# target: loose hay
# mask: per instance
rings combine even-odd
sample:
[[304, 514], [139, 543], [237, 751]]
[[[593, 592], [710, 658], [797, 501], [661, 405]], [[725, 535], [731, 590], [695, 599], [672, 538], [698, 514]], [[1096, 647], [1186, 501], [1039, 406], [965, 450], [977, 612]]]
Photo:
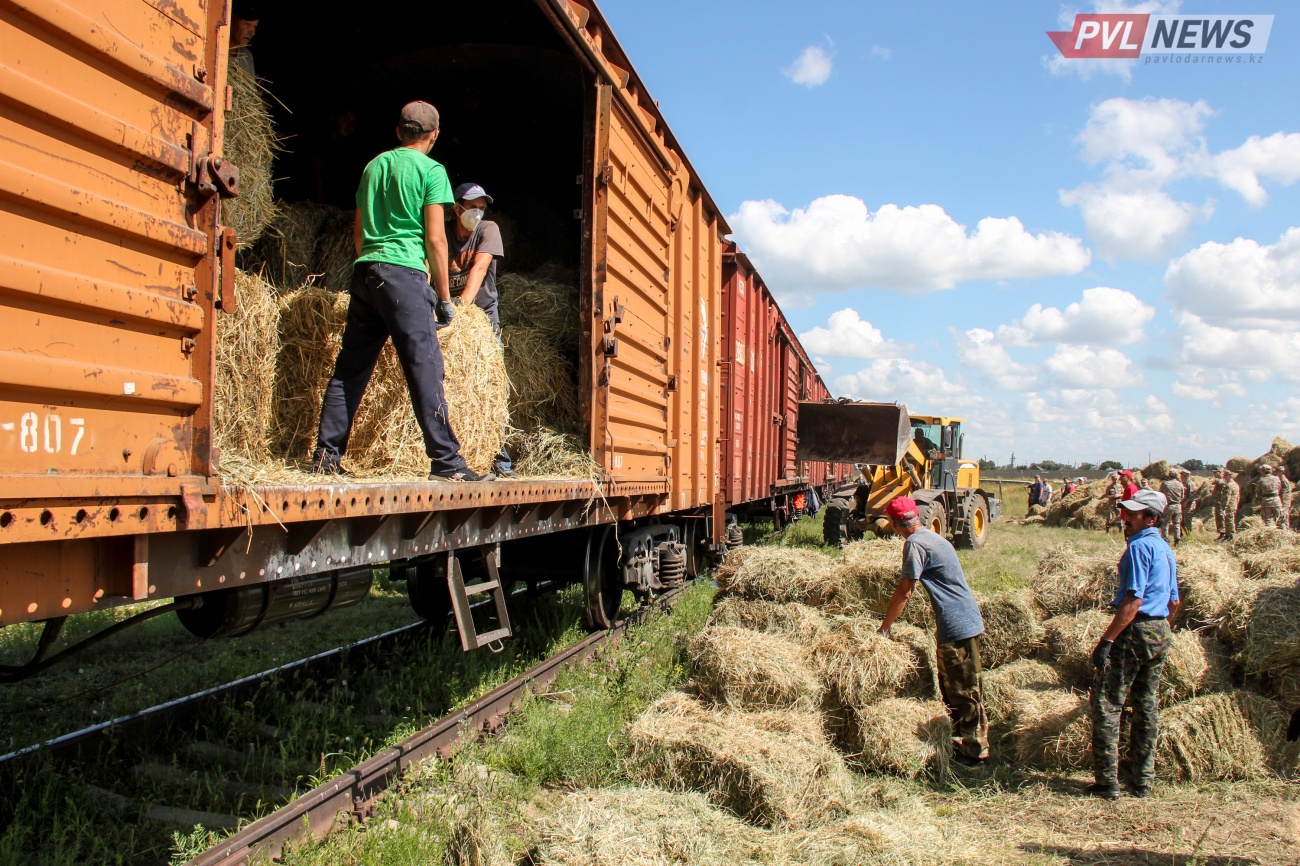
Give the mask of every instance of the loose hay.
[[853, 799], [852, 779], [839, 755], [825, 742], [817, 714], [790, 712], [743, 713], [731, 710], [709, 710], [682, 692], [671, 692], [651, 706], [629, 729], [630, 768], [634, 777], [676, 792], [696, 791], [705, 795], [709, 801], [745, 820], [763, 826], [811, 826], [844, 815]]
[[585, 480], [599, 483], [603, 479], [604, 469], [595, 462], [581, 437], [546, 427], [539, 427], [529, 430], [513, 430], [506, 439], [513, 462], [513, 468], [517, 475], [527, 477]]
[[719, 598], [708, 620], [708, 626], [730, 626], [783, 636], [803, 646], [811, 646], [831, 629], [831, 621], [814, 608], [796, 603], [778, 603], [761, 600], [751, 600], [731, 596]]
[[513, 425], [522, 429], [544, 426], [573, 431], [577, 431], [580, 415], [575, 374], [571, 364], [554, 346], [549, 334], [535, 327], [517, 324], [502, 326], [502, 338], [505, 348], [505, 361], [511, 385], [510, 412]]
[[1160, 460], [1152, 463], [1143, 468], [1140, 473], [1144, 479], [1151, 479], [1161, 481], [1171, 478], [1171, 468], [1168, 460]]
[[281, 300], [275, 400], [272, 442], [276, 455], [292, 462], [310, 460], [318, 429], [320, 409], [325, 387], [332, 373], [347, 313], [348, 296], [335, 295], [313, 286], [287, 293]]
[[573, 352], [577, 347], [580, 325], [576, 279], [564, 281], [553, 278], [562, 275], [545, 270], [531, 275], [512, 273], [501, 274], [498, 279], [502, 327], [524, 328], [545, 334], [548, 342], [561, 352]]
[[1179, 619], [1197, 627], [1221, 622], [1230, 604], [1240, 596], [1243, 584], [1241, 562], [1221, 548], [1208, 545], [1182, 544], [1176, 550], [1178, 585], [1182, 604], [1179, 613]]
[[[241, 259], [247, 270], [258, 272], [281, 292], [304, 287], [310, 278], [321, 274], [318, 246], [324, 227], [351, 216], [338, 208], [306, 201], [290, 203], [276, 201], [276, 214], [256, 243], [242, 253]], [[349, 231], [349, 254], [351, 254], [351, 236]]]
[[226, 111], [222, 153], [223, 157], [239, 167], [238, 197], [221, 201], [221, 224], [235, 228], [238, 248], [243, 248], [255, 243], [276, 214], [272, 178], [272, 162], [278, 149], [270, 115], [261, 85], [239, 64], [230, 64], [228, 71], [228, 83], [232, 90], [231, 107]]
[[693, 681], [700, 695], [720, 705], [746, 710], [816, 710], [820, 703], [823, 689], [817, 677], [807, 662], [807, 652], [796, 644], [782, 638], [742, 628], [715, 626], [705, 629], [692, 640], [688, 654]]
[[903, 698], [884, 700], [859, 710], [851, 728], [853, 753], [849, 758], [850, 762], [869, 772], [885, 772], [913, 779], [922, 774], [942, 775], [947, 769], [953, 750], [951, 722], [943, 702]]
[[719, 589], [724, 593], [750, 599], [763, 599], [776, 602], [795, 602], [817, 607], [825, 605], [843, 593], [834, 562], [827, 554], [814, 550], [773, 547], [752, 547], [741, 557], [736, 557], [734, 568], [728, 568], [734, 554], [729, 554], [727, 561], [715, 576]]
[[470, 467], [479, 472], [488, 470], [501, 449], [504, 430], [510, 420], [508, 409], [508, 382], [502, 349], [487, 314], [475, 305], [458, 304], [452, 325], [438, 332], [445, 366], [444, 391], [452, 427], [461, 445], [461, 453]]
[[832, 627], [812, 648], [811, 660], [827, 687], [828, 712], [833, 715], [833, 727], [842, 732], [850, 713], [865, 709], [880, 700], [896, 697], [906, 689], [916, 694], [929, 678], [929, 671], [923, 671], [924, 657], [919, 657], [914, 645], [877, 635], [878, 622], [867, 618], [842, 617], [834, 621]]
[[273, 288], [256, 276], [241, 272], [236, 273], [236, 307], [233, 313], [216, 312], [216, 374], [213, 391], [213, 444], [220, 449], [224, 467], [237, 470], [242, 464], [267, 462], [270, 458], [270, 426], [275, 388], [277, 335], [280, 310]]
[[1291, 575], [1300, 576], [1300, 547], [1290, 546], [1253, 553], [1245, 553], [1240, 557], [1242, 566], [1247, 577], [1258, 579]]
[[1251, 602], [1241, 658], [1246, 673], [1265, 673], [1300, 664], [1300, 589], [1288, 577], [1259, 582]]
[[1011, 734], [1018, 760], [1021, 764], [1048, 770], [1073, 770], [1089, 768], [1091, 758], [1091, 727], [1087, 712], [1087, 699], [1069, 691], [1059, 690], [1033, 691], [1022, 689], [1017, 691], [1012, 718], [1018, 721]]
[[1172, 633], [1170, 647], [1163, 666], [1159, 689], [1161, 705], [1167, 707], [1194, 697], [1205, 689], [1211, 678], [1211, 665], [1198, 633], [1180, 628]]
[[1091, 660], [1091, 654], [1113, 617], [1101, 611], [1087, 611], [1076, 615], [1064, 615], [1051, 618], [1044, 623], [1045, 651], [1049, 659], [1053, 660], [1067, 681], [1086, 687], [1091, 682], [1095, 668]]
[[1272, 525], [1264, 525], [1257, 520], [1242, 521], [1242, 523], [1230, 544], [1233, 553], [1242, 556], [1249, 554], [1268, 554], [1286, 548], [1294, 547], [1298, 542], [1297, 533]]
[[[843, 613], [867, 613], [883, 617], [901, 576], [903, 541], [900, 537], [892, 536], [886, 538], [865, 540], [851, 543], [844, 548], [838, 570], [838, 579], [843, 587], [838, 608]], [[936, 622], [928, 592], [918, 585], [899, 619], [924, 628], [933, 628]]]
[[1083, 556], [1068, 542], [1051, 549], [1040, 559], [1031, 585], [1036, 601], [1052, 616], [1068, 615], [1105, 606], [1112, 600], [1117, 584], [1117, 559]]
[[978, 642], [981, 661], [985, 667], [992, 668], [1030, 655], [1042, 641], [1043, 631], [1031, 604], [1031, 598], [1024, 593], [1008, 591], [994, 594], [980, 604], [980, 611], [986, 627]]

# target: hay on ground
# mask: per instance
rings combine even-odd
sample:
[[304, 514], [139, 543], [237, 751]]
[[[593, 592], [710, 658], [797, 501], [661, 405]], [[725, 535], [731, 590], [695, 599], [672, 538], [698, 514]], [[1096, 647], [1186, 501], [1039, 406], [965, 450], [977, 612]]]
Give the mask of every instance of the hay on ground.
[[578, 402], [577, 379], [571, 363], [557, 350], [550, 335], [539, 328], [516, 324], [502, 326], [502, 341], [505, 347], [505, 362], [511, 385], [510, 408], [512, 423], [522, 429], [546, 426], [575, 431], [579, 425], [580, 410]]
[[1242, 563], [1222, 548], [1209, 545], [1181, 544], [1176, 551], [1181, 604], [1178, 619], [1194, 627], [1220, 623], [1234, 600], [1239, 597], [1242, 589]]
[[1160, 683], [1160, 705], [1167, 707], [1194, 697], [1203, 692], [1214, 679], [1211, 664], [1198, 632], [1180, 629], [1172, 633], [1171, 642], [1162, 671]]
[[806, 650], [792, 642], [776, 636], [746, 629], [726, 626], [704, 628], [691, 642], [688, 653], [693, 681], [699, 694], [717, 704], [743, 710], [799, 709], [815, 711], [820, 704], [823, 690], [820, 682], [808, 663]]
[[682, 692], [671, 692], [646, 710], [629, 730], [630, 764], [634, 777], [675, 792], [695, 791], [704, 794], [710, 802], [745, 820], [761, 826], [811, 826], [845, 815], [853, 798], [852, 779], [841, 758], [824, 739], [818, 714], [789, 712], [744, 713], [732, 710], [710, 710]]
[[923, 701], [907, 698], [891, 698], [862, 708], [855, 715], [855, 722], [852, 726], [850, 763], [870, 772], [882, 772], [913, 778], [923, 774], [942, 775], [947, 769], [952, 753], [952, 726], [944, 704], [938, 701]]
[[1265, 778], [1269, 771], [1263, 747], [1243, 710], [1243, 705], [1252, 703], [1241, 695], [1213, 694], [1199, 697], [1164, 710], [1160, 717], [1160, 735], [1157, 749], [1156, 770], [1158, 776], [1169, 781], [1198, 784], [1202, 783]]
[[1230, 544], [1232, 552], [1240, 557], [1250, 554], [1269, 554], [1281, 549], [1295, 547], [1300, 540], [1296, 533], [1273, 525], [1265, 525], [1257, 519], [1248, 518], [1243, 520]]
[[1271, 672], [1300, 664], [1300, 587], [1287, 577], [1259, 582], [1250, 605], [1241, 658], [1245, 672], [1250, 674]]
[[222, 157], [239, 167], [238, 197], [221, 201], [221, 224], [235, 228], [238, 249], [254, 244], [275, 215], [272, 163], [278, 147], [263, 89], [253, 76], [237, 64], [230, 64], [228, 72], [228, 83], [232, 90], [231, 107], [226, 111], [222, 150]]
[[1089, 768], [1091, 759], [1091, 726], [1088, 716], [1086, 698], [1066, 690], [1050, 690], [1035, 691], [1021, 689], [1016, 692], [1016, 702], [1012, 717], [1017, 721], [1011, 734], [1019, 764], [1049, 770], [1076, 770]]
[[989, 669], [1031, 655], [1042, 641], [1043, 632], [1031, 603], [1032, 599], [1027, 593], [1012, 591], [997, 592], [980, 603], [980, 610], [986, 629], [979, 639], [979, 650], [982, 664]]
[[990, 722], [996, 724], [1015, 722], [1016, 708], [1024, 699], [1017, 693], [1021, 690], [1038, 691], [1058, 689], [1064, 685], [1059, 672], [1053, 667], [1041, 661], [1030, 659], [1022, 659], [985, 672], [982, 679], [982, 697]]
[[273, 288], [256, 276], [240, 272], [236, 274], [236, 307], [233, 313], [216, 312], [216, 374], [213, 391], [213, 444], [221, 450], [222, 464], [234, 470], [243, 463], [263, 463], [270, 459], [270, 433], [275, 385], [277, 337], [280, 309]]
[[708, 621], [708, 626], [732, 626], [781, 636], [801, 645], [810, 647], [831, 629], [831, 621], [815, 608], [796, 603], [778, 603], [761, 600], [751, 600], [731, 596], [718, 599]]
[[891, 627], [891, 634], [893, 639], [907, 646], [917, 660], [918, 668], [917, 676], [905, 684], [906, 694], [923, 700], [938, 699], [941, 694], [939, 684], [936, 640], [934, 634], [921, 628], [905, 623], [900, 622]]
[[544, 269], [532, 275], [512, 273], [501, 274], [498, 279], [502, 327], [534, 329], [545, 335], [547, 342], [562, 352], [571, 352], [577, 349], [580, 324], [576, 279], [562, 279], [565, 275]]
[[[763, 599], [776, 602], [796, 602], [820, 608], [841, 595], [841, 584], [832, 559], [819, 551], [804, 549], [773, 547], [750, 547], [732, 570], [725, 565], [716, 574], [717, 586], [724, 593], [750, 599]], [[729, 564], [734, 553], [728, 556]]]
[[1074, 615], [1064, 615], [1051, 618], [1044, 623], [1044, 638], [1046, 658], [1056, 665], [1068, 682], [1085, 687], [1091, 682], [1095, 669], [1090, 656], [1113, 617], [1109, 613], [1093, 610]]
[[913, 645], [877, 634], [879, 622], [865, 617], [843, 617], [834, 620], [830, 629], [812, 648], [811, 661], [827, 687], [827, 707], [832, 728], [838, 733], [843, 732], [851, 714], [864, 709], [883, 699], [895, 697], [906, 690], [916, 694], [929, 678], [929, 672], [922, 669], [923, 661]]
[[[846, 614], [861, 613], [883, 616], [901, 576], [903, 540], [895, 535], [881, 539], [872, 539], [855, 542], [844, 547], [839, 567], [839, 579], [843, 586], [839, 611]], [[917, 585], [900, 619], [925, 628], [933, 628], [935, 624], [933, 609], [927, 590]]]
[[1087, 556], [1081, 554], [1068, 542], [1049, 550], [1040, 560], [1031, 584], [1036, 601], [1052, 616], [1074, 614], [1086, 610], [1104, 607], [1112, 600], [1117, 584], [1117, 559]]
[[1300, 547], [1288, 546], [1255, 553], [1244, 553], [1240, 559], [1245, 575], [1250, 578], [1259, 579], [1289, 575], [1300, 575]]

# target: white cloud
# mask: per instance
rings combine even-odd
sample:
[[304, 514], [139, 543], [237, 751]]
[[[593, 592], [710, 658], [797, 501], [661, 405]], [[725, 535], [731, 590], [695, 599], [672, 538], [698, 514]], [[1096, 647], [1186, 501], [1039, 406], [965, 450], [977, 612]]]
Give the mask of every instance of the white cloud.
[[796, 84], [811, 88], [824, 84], [832, 74], [832, 58], [825, 48], [815, 45], [806, 47], [792, 65], [781, 70], [784, 75]]
[[911, 293], [948, 289], [963, 281], [1040, 277], [1078, 273], [1088, 266], [1091, 256], [1078, 239], [1058, 232], [1030, 234], [1017, 218], [983, 218], [971, 234], [937, 205], [906, 206], [885, 204], [872, 214], [863, 200], [849, 195], [829, 195], [814, 200], [808, 207], [789, 210], [774, 200], [746, 201], [728, 219], [741, 243], [772, 285], [792, 284], [825, 292], [861, 287], [884, 287]]
[[952, 328], [956, 357], [963, 367], [981, 373], [987, 382], [1000, 391], [1023, 391], [1033, 388], [1037, 381], [1037, 377], [1032, 367], [1015, 361], [998, 341], [994, 333], [982, 328], [975, 328], [962, 332]]
[[1070, 304], [1063, 309], [1034, 304], [1022, 318], [998, 329], [997, 336], [1005, 345], [1022, 346], [1049, 343], [1087, 344], [1097, 346], [1115, 346], [1135, 343], [1144, 337], [1144, 327], [1155, 315], [1155, 309], [1127, 291], [1109, 287], [1095, 287], [1084, 290], [1081, 300]]
[[1300, 356], [1300, 332], [1245, 328], [1237, 329], [1212, 324], [1194, 314], [1184, 313], [1178, 319], [1178, 330], [1181, 340], [1179, 359], [1184, 363], [1241, 372], [1249, 382], [1263, 382], [1275, 377], [1288, 381], [1300, 381], [1300, 366], [1295, 362]]
[[1062, 205], [1079, 206], [1089, 235], [1096, 244], [1100, 256], [1110, 262], [1122, 259], [1155, 261], [1167, 256], [1194, 220], [1207, 218], [1213, 213], [1213, 204], [1209, 202], [1200, 206], [1174, 200], [1161, 190], [1122, 191], [1106, 185], [1100, 186], [1086, 184], [1073, 190], [1062, 190], [1059, 195]]
[[826, 328], [818, 326], [798, 336], [806, 351], [817, 354], [868, 359], [897, 357], [904, 348], [895, 341], [885, 339], [880, 330], [867, 321], [861, 319], [858, 312], [849, 307], [830, 314]]
[[1169, 98], [1133, 100], [1121, 97], [1106, 100], [1095, 106], [1079, 138], [1084, 159], [1090, 164], [1107, 163], [1107, 173], [1129, 175], [1128, 180], [1149, 179], [1163, 182], [1180, 172], [1186, 160], [1205, 148], [1200, 136], [1206, 119], [1215, 113], [1204, 100], [1192, 104]]
[[1145, 377], [1127, 356], [1115, 349], [1105, 349], [1095, 350], [1090, 347], [1063, 345], [1042, 363], [1056, 382], [1068, 388], [1108, 389], [1138, 386], [1146, 383]]
[[1261, 178], [1268, 178], [1286, 186], [1300, 179], [1300, 133], [1286, 134], [1279, 132], [1266, 137], [1253, 136], [1237, 148], [1221, 152], [1213, 158], [1210, 170], [1220, 183], [1240, 193], [1250, 204], [1258, 206], [1267, 202], [1268, 194], [1260, 182]]
[[856, 373], [838, 377], [835, 382], [837, 393], [855, 398], [875, 401], [904, 403], [917, 412], [952, 411], [949, 407], [967, 403], [971, 396], [965, 386], [949, 380], [941, 366], [928, 361], [897, 358], [874, 360], [872, 364]]
[[1228, 244], [1208, 242], [1172, 262], [1166, 271], [1165, 282], [1174, 305], [1212, 323], [1220, 330], [1235, 328], [1293, 332], [1300, 321], [1300, 228], [1293, 227], [1284, 232], [1275, 245], [1262, 245], [1252, 239], [1238, 238]]
[[870, 51], [871, 56], [884, 60], [890, 60], [892, 57], [892, 49], [884, 46], [876, 45], [872, 45]]

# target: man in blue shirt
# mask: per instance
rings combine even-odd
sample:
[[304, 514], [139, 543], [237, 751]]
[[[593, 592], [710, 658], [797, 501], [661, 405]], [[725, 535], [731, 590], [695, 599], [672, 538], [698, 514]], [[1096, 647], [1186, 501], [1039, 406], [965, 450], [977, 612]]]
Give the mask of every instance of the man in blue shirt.
[[1091, 656], [1097, 669], [1090, 695], [1090, 714], [1093, 730], [1094, 784], [1087, 789], [1091, 795], [1114, 800], [1120, 796], [1118, 773], [1118, 746], [1123, 708], [1131, 693], [1133, 713], [1129, 744], [1130, 790], [1134, 797], [1147, 797], [1154, 778], [1155, 749], [1158, 735], [1159, 682], [1171, 639], [1170, 624], [1180, 605], [1175, 555], [1159, 533], [1159, 525], [1168, 504], [1164, 494], [1143, 488], [1119, 503], [1127, 546], [1118, 566], [1118, 588], [1112, 604], [1115, 614]]

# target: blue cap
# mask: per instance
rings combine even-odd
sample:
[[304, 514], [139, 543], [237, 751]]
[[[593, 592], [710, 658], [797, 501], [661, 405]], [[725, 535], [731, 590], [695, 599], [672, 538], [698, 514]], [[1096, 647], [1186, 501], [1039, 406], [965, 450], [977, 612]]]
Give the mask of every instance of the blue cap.
[[454, 197], [456, 201], [464, 201], [482, 198], [486, 199], [488, 203], [493, 203], [492, 197], [487, 194], [483, 187], [475, 183], [467, 182], [457, 186], [454, 191]]

